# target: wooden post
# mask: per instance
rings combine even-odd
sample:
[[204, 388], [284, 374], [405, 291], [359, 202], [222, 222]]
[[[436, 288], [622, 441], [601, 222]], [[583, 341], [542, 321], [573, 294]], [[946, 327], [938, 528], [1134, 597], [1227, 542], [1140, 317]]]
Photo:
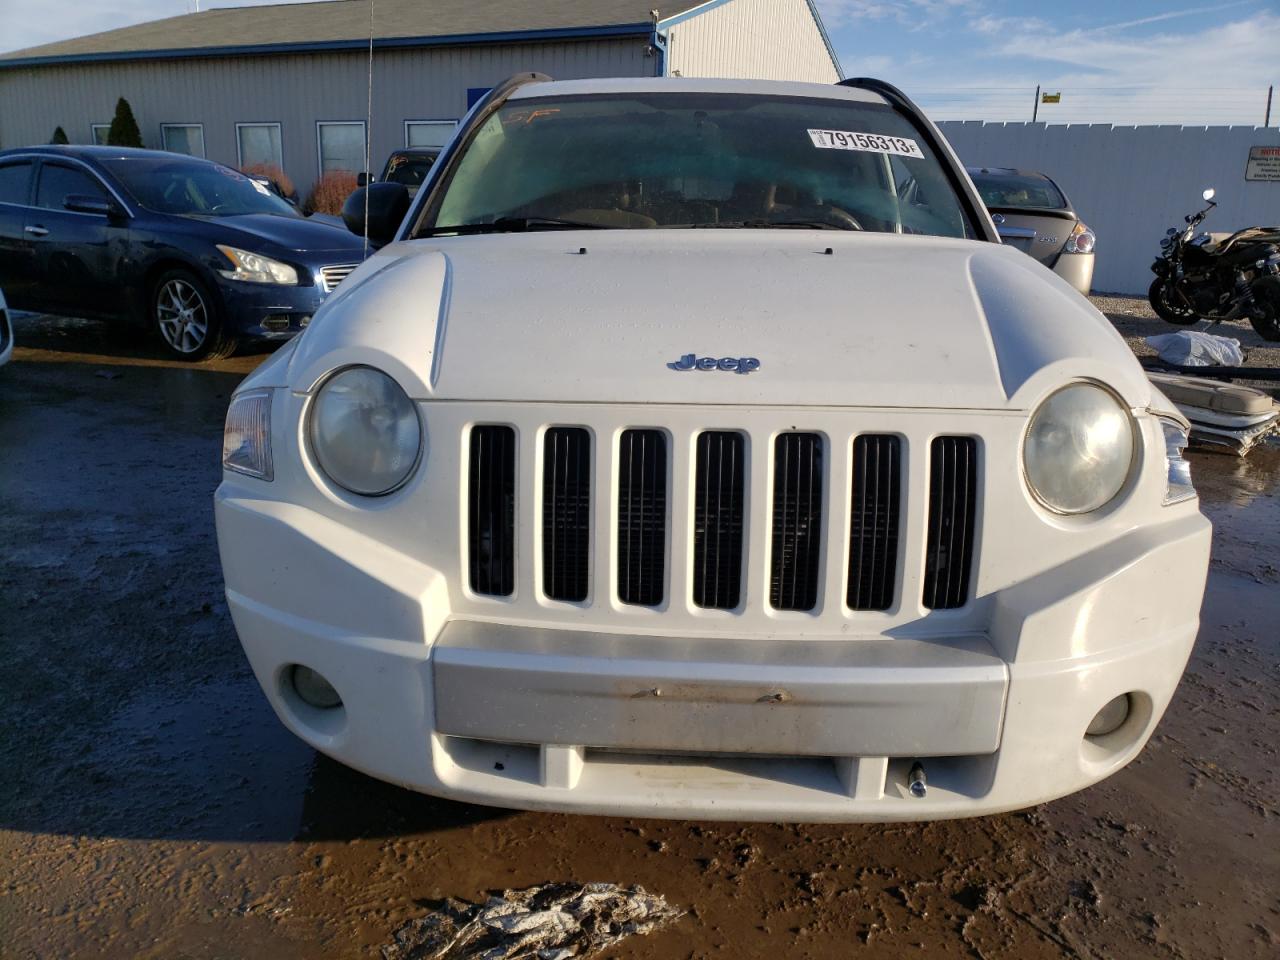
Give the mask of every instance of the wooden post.
[[1033, 117], [1032, 122], [1035, 123], [1038, 117], [1038, 108], [1040, 104], [1041, 94], [1041, 89], [1040, 85], [1037, 85], [1033, 107]]

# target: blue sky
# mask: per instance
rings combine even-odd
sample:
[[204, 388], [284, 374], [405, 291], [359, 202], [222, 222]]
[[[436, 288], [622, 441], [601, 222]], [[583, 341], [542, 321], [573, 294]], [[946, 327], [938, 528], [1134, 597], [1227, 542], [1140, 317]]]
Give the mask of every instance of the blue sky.
[[[1073, 0], [1037, 4], [968, 0], [816, 0], [847, 74], [876, 76], [898, 84], [939, 118], [1031, 119], [1036, 86], [1062, 94], [1061, 104], [1041, 106], [1039, 118], [1059, 122], [1098, 120], [1111, 122], [1262, 123], [1268, 84], [1280, 84], [1280, 1], [1260, 0], [1157, 2], [1153, 0]], [[1280, 121], [1280, 102], [1272, 112], [1273, 125]]]
[[[938, 118], [1030, 120], [1036, 86], [1063, 94], [1060, 104], [1041, 106], [1040, 118], [1054, 122], [1103, 121], [1107, 122], [1262, 123], [1268, 84], [1280, 85], [1280, 0], [1222, 0], [1218, 2], [1131, 0], [1064, 0], [1053, 3], [1017, 3], [994, 0], [816, 0], [848, 75], [874, 75], [898, 84]], [[194, 5], [187, 0], [0, 0], [1, 49], [14, 49], [184, 12]], [[232, 6], [274, 0], [205, 0], [202, 6]], [[1280, 101], [1273, 111], [1273, 125], [1280, 122]]]

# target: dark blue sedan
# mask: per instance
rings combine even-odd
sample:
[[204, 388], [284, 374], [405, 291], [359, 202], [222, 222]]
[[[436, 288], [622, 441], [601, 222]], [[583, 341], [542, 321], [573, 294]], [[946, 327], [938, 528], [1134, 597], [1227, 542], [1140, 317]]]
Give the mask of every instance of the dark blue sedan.
[[363, 241], [337, 226], [308, 219], [257, 181], [228, 167], [183, 155], [115, 147], [51, 146], [0, 151], [0, 285], [11, 309], [126, 320], [151, 328], [170, 355], [187, 361], [230, 355], [240, 340], [250, 338], [286, 339], [303, 329], [324, 298], [366, 255]]

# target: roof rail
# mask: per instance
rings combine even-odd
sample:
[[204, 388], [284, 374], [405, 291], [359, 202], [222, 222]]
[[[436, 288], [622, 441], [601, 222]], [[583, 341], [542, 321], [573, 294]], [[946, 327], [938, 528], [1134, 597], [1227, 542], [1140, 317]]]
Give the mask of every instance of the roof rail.
[[837, 85], [861, 89], [881, 95], [893, 107], [909, 115], [917, 127], [926, 143], [944, 165], [954, 188], [969, 208], [969, 212], [983, 234], [983, 239], [997, 243], [1002, 242], [991, 220], [990, 215], [972, 183], [963, 165], [942, 134], [918, 106], [897, 87], [880, 79], [865, 77], [852, 77], [837, 82]]
[[918, 110], [915, 104], [897, 87], [879, 79], [867, 77], [852, 77], [837, 81], [837, 85], [866, 89], [880, 94], [895, 105]]

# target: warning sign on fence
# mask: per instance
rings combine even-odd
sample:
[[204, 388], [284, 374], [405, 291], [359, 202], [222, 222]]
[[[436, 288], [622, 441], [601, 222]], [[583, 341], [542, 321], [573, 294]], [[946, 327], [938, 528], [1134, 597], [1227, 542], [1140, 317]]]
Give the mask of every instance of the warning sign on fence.
[[1246, 181], [1275, 181], [1280, 182], [1280, 146], [1255, 146], [1250, 148], [1246, 172]]

